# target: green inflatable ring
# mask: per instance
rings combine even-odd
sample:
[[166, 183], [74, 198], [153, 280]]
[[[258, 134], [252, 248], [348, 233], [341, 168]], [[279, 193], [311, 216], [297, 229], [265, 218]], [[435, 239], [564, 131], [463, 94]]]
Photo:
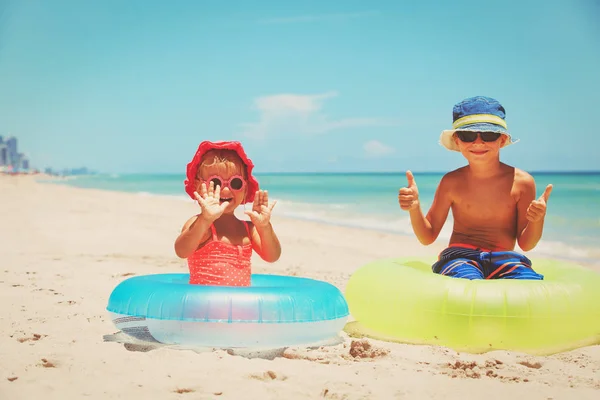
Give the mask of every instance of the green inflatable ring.
[[416, 344], [442, 345], [459, 351], [478, 353], [494, 350], [514, 350], [536, 355], [546, 355], [600, 343], [600, 274], [575, 264], [552, 260], [534, 260], [534, 269], [545, 276], [543, 281], [523, 280], [468, 280], [436, 275], [430, 269], [436, 259], [423, 259], [392, 259], [380, 260], [361, 267], [350, 277], [345, 294], [350, 311], [356, 321], [347, 324], [345, 330], [351, 337], [365, 336], [383, 340]]

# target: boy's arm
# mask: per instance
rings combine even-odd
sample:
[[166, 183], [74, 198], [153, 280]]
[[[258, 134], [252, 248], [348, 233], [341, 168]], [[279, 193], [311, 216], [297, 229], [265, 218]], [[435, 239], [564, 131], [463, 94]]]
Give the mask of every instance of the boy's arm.
[[210, 226], [212, 222], [202, 217], [202, 215], [198, 215], [189, 219], [184, 225], [180, 234], [175, 241], [174, 247], [176, 255], [181, 258], [188, 258], [198, 247], [202, 243], [208, 239], [210, 235]]
[[[437, 238], [447, 218], [451, 204], [450, 189], [450, 179], [446, 174], [442, 179], [436, 191], [433, 202], [426, 216], [423, 214], [418, 196], [418, 190], [412, 173], [408, 170], [407, 175], [409, 186], [400, 190], [399, 195], [402, 208], [409, 211], [412, 228], [420, 243], [424, 245], [428, 245], [434, 242]], [[412, 203], [409, 204], [403, 203], [408, 194], [408, 198], [413, 197]]]
[[517, 205], [518, 218], [517, 239], [519, 246], [523, 251], [530, 251], [535, 247], [541, 238], [543, 230], [547, 203], [549, 197], [552, 190], [552, 185], [548, 185], [542, 195], [536, 201], [536, 187], [533, 177], [529, 176], [523, 181], [523, 189]]
[[264, 261], [271, 262], [275, 262], [280, 258], [281, 252], [281, 246], [278, 238], [270, 222], [265, 226], [260, 226], [252, 224], [253, 229], [251, 230], [252, 234], [252, 241], [254, 249]]

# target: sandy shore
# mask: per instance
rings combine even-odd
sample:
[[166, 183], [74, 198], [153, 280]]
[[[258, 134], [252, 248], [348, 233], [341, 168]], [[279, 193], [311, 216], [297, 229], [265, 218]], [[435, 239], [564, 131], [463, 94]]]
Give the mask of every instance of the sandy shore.
[[[342, 332], [343, 344], [313, 349], [289, 348], [267, 358], [233, 353], [221, 350], [202, 352], [161, 347], [156, 348], [123, 344], [105, 310], [108, 297], [115, 286], [129, 275], [170, 272], [187, 272], [186, 264], [173, 253], [173, 241], [185, 220], [196, 211], [197, 205], [174, 199], [81, 189], [33, 182], [33, 178], [0, 176], [0, 253], [3, 257], [0, 272], [0, 399], [137, 399], [289, 399], [312, 398], [343, 399], [579, 399], [600, 399], [600, 345], [547, 357], [535, 357], [512, 352], [498, 351], [480, 355], [463, 354], [441, 347], [403, 345], [368, 339], [359, 344]], [[279, 262], [268, 265], [255, 256], [253, 267], [255, 273], [274, 273], [311, 277], [331, 282], [342, 290], [353, 271], [374, 259], [408, 254], [434, 255], [443, 248], [444, 242], [425, 248], [412, 238], [274, 217], [274, 224], [283, 246], [283, 254]]]

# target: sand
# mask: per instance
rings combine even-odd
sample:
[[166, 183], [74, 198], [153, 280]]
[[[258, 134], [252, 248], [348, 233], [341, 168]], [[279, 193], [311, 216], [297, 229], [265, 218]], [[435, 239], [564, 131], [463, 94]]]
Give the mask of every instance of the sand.
[[[0, 323], [0, 399], [213, 399], [463, 399], [600, 399], [600, 346], [593, 346], [547, 357], [536, 357], [515, 352], [497, 351], [476, 355], [461, 353], [443, 347], [407, 345], [370, 339], [354, 340], [341, 331], [339, 344], [312, 348], [289, 348], [259, 354], [222, 350], [193, 351], [164, 346], [148, 346], [126, 342], [107, 316], [105, 309], [111, 290], [128, 276], [154, 273], [187, 272], [185, 261], [175, 257], [172, 244], [184, 221], [197, 211], [196, 204], [175, 199], [77, 188], [35, 182], [31, 176], [0, 176]], [[272, 265], [254, 257], [253, 272], [305, 276], [328, 281], [342, 290], [354, 270], [375, 259], [405, 254], [436, 255], [446, 243], [423, 247], [414, 238], [282, 218], [275, 211], [274, 224], [283, 246], [282, 258]]]

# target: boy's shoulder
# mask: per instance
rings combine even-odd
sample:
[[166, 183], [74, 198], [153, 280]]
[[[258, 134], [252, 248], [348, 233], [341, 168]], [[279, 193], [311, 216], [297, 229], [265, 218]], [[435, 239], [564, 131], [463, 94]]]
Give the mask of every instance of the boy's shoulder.
[[467, 166], [463, 166], [452, 171], [445, 173], [443, 177], [442, 178], [442, 182], [448, 183], [451, 182], [459, 180], [464, 178], [464, 176], [468, 168]]
[[514, 186], [518, 189], [520, 193], [529, 193], [533, 192], [535, 196], [536, 185], [535, 181], [532, 175], [527, 172], [517, 168], [514, 168]]
[[515, 167], [504, 165], [510, 170], [508, 170], [513, 176], [514, 184], [522, 186], [535, 186], [535, 181], [532, 175], [525, 171]]
[[440, 194], [448, 195], [454, 191], [460, 184], [464, 183], [466, 167], [462, 167], [446, 173], [442, 177], [439, 183], [438, 190]]
[[534, 181], [534, 179], [532, 175], [525, 171], [518, 168], [514, 167], [515, 175], [515, 179], [519, 179], [527, 181]]

